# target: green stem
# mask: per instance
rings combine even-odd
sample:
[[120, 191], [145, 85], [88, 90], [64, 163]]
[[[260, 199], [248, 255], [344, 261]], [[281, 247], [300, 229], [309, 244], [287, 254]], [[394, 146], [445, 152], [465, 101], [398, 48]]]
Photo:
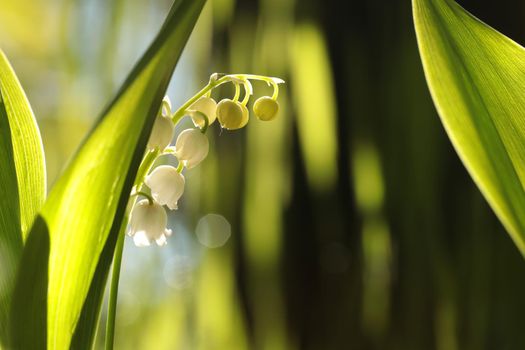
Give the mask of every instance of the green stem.
[[242, 105], [246, 106], [253, 92], [253, 90], [250, 82], [248, 81], [250, 80], [246, 80], [244, 84], [245, 90], [245, 94], [244, 98], [241, 102]]
[[263, 81], [273, 86], [274, 90], [272, 97], [272, 99], [276, 100], [278, 96], [278, 90], [279, 92], [278, 84], [280, 83], [284, 83], [284, 81], [278, 78], [275, 78], [257, 75], [247, 74], [235, 74], [237, 75], [232, 75], [234, 76], [238, 79], [247, 80], [256, 80]]
[[273, 94], [271, 98], [274, 100], [277, 100], [279, 90], [278, 85], [278, 84], [273, 81], [269, 84], [273, 85], [274, 90]]
[[211, 81], [202, 89], [185, 103], [173, 114], [172, 120], [175, 124], [183, 117], [187, 109], [192, 106], [195, 102], [214, 88], [222, 84], [230, 81], [232, 79], [228, 76], [224, 76], [217, 80]]
[[240, 85], [237, 83], [235, 83], [235, 92], [232, 100], [235, 102], [237, 102], [239, 98], [240, 94]]
[[[125, 237], [125, 233], [130, 213], [135, 203], [136, 199], [133, 199], [128, 206], [120, 228], [114, 254], [109, 298], [108, 305], [108, 310], [106, 330], [105, 350], [113, 350], [114, 338], [116, 314], [118, 292], [118, 288]], [[146, 195], [140, 191], [145, 177], [151, 168], [160, 151], [156, 149], [148, 152], [139, 167], [133, 188], [136, 194]]]
[[159, 154], [159, 149], [154, 149], [156, 150], [151, 150], [147, 153], [142, 162], [137, 173], [136, 179], [133, 188], [134, 190], [138, 191], [141, 189], [136, 186], [141, 186], [153, 163]]
[[116, 244], [115, 253], [113, 260], [113, 265], [111, 281], [109, 300], [106, 329], [105, 350], [112, 350], [114, 345], [114, 337], [116, 313], [118, 290], [121, 266], [125, 236], [125, 231], [127, 224], [128, 215], [126, 215], [122, 224], [118, 239]]
[[179, 161], [179, 163], [176, 169], [178, 173], [181, 173], [183, 171], [184, 165], [182, 161]]
[[154, 200], [151, 195], [148, 194], [144, 192], [140, 191], [139, 191], [134, 194], [136, 195], [140, 195], [144, 197], [148, 200], [150, 206], [151, 205], [152, 205], [154, 201]]

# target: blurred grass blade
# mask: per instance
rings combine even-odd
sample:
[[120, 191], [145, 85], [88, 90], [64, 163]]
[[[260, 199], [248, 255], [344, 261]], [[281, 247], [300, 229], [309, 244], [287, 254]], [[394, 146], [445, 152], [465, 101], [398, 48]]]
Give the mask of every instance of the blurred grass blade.
[[[86, 332], [91, 332], [90, 327], [96, 317], [91, 314], [91, 322], [79, 321], [88, 292], [91, 298], [104, 288], [109, 262], [100, 260], [100, 254], [110, 255], [114, 249], [117, 233], [123, 218], [131, 187], [140, 162], [157, 112], [175, 66], [201, 10], [205, 0], [179, 0], [174, 5], [158, 36], [132, 72], [115, 98], [104, 113], [52, 190], [31, 232], [22, 257], [21, 268], [17, 278], [16, 297], [13, 301], [12, 334], [15, 348], [39, 348], [62, 349], [70, 348], [73, 336], [83, 338], [83, 330], [77, 327], [86, 327]], [[101, 298], [92, 298], [88, 302], [99, 301], [90, 306], [98, 313]], [[92, 338], [82, 344], [75, 343], [75, 347], [89, 348]], [[42, 267], [48, 260], [48, 273], [42, 273]], [[41, 315], [46, 313], [48, 317], [35, 317], [35, 309]], [[28, 288], [27, 281], [31, 281], [37, 288]], [[46, 241], [50, 248], [46, 252]], [[43, 249], [35, 249], [38, 244]]]
[[23, 246], [23, 242], [33, 221], [45, 198], [46, 181], [43, 149], [39, 131], [30, 106], [17, 78], [4, 53], [0, 49], [0, 344], [5, 344], [7, 340], [7, 323], [11, 292], [14, 284], [16, 270]]
[[428, 84], [435, 104], [448, 134], [467, 169], [523, 254], [525, 250], [525, 197], [523, 188], [525, 181], [525, 49], [472, 16], [453, 1], [443, 0], [413, 0], [414, 19], [420, 52]]

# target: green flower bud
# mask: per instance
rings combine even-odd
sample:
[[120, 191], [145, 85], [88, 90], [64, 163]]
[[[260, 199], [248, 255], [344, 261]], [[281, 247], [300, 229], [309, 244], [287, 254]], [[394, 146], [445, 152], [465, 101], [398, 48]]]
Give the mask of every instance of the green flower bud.
[[233, 130], [238, 129], [245, 125], [247, 121], [244, 115], [243, 106], [239, 103], [233, 101], [229, 99], [222, 99], [217, 106], [216, 115], [217, 113], [217, 118], [222, 127], [228, 130]]
[[241, 123], [239, 127], [240, 128], [244, 127], [248, 122], [249, 120], [249, 113], [248, 109], [245, 105], [238, 103], [241, 107], [242, 111], [242, 118]]
[[277, 101], [270, 97], [266, 96], [260, 98], [255, 101], [253, 108], [254, 112], [258, 119], [265, 121], [269, 121], [275, 118], [279, 109], [279, 105]]

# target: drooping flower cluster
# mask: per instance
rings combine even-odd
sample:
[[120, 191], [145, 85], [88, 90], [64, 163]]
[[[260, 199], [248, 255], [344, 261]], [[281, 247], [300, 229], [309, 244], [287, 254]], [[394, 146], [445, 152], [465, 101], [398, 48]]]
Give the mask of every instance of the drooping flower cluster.
[[[147, 153], [139, 169], [132, 196], [140, 195], [147, 198], [134, 203], [130, 218], [129, 233], [137, 246], [148, 246], [155, 241], [160, 246], [167, 244], [167, 237], [171, 235], [171, 230], [167, 229], [167, 216], [163, 206], [171, 210], [177, 210], [179, 200], [184, 193], [185, 179], [182, 170], [194, 168], [206, 158], [209, 150], [209, 141], [205, 134], [210, 125], [217, 119], [222, 129], [235, 130], [244, 127], [249, 121], [248, 101], [253, 92], [250, 80], [261, 80], [274, 87], [273, 96], [260, 97], [254, 104], [253, 111], [257, 118], [263, 121], [273, 120], [280, 109], [277, 101], [278, 91], [278, 84], [285, 83], [281, 79], [261, 76], [244, 74], [228, 75], [215, 73], [210, 78], [209, 84], [172, 114], [170, 99], [165, 97], [155, 121], [147, 147]], [[236, 91], [232, 99], [224, 99], [217, 103], [210, 95], [212, 90], [220, 85], [231, 82], [235, 85]], [[185, 114], [191, 117], [195, 127], [184, 130], [178, 135], [174, 147], [170, 146], [175, 130], [175, 125]], [[151, 169], [157, 157], [167, 154], [174, 156], [178, 159], [178, 166], [161, 165]], [[243, 100], [239, 102], [240, 86], [245, 86], [245, 95]]]

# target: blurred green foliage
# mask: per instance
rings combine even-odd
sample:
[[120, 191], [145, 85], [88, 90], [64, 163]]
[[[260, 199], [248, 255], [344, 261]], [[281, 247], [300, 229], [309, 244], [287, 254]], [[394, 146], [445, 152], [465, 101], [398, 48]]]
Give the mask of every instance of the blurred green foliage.
[[[187, 172], [188, 190], [179, 210], [169, 220], [176, 235], [166, 248], [138, 249], [126, 243], [117, 319], [116, 349], [152, 349], [520, 349], [524, 349], [525, 262], [476, 189], [448, 141], [430, 100], [419, 60], [408, 1], [351, 1], [343, 6], [338, 0], [209, 0], [167, 92], [176, 106], [192, 95], [213, 72], [243, 72], [279, 76], [287, 81], [280, 93], [281, 112], [277, 120], [264, 124], [254, 117], [243, 131], [221, 133], [216, 125], [210, 131], [212, 151], [200, 168]], [[45, 146], [50, 186], [85, 134], [99, 112], [159, 28], [171, 1], [135, 0], [0, 1], [0, 44], [9, 56], [39, 120]], [[497, 2], [465, 0], [459, 3], [520, 43], [525, 40], [522, 22], [524, 4], [515, 0]], [[210, 249], [200, 245], [194, 233], [198, 220], [207, 213], [220, 213], [231, 223], [232, 236], [224, 247]], [[270, 88], [257, 84], [256, 94], [272, 93]], [[224, 98], [233, 92], [224, 87]]]

